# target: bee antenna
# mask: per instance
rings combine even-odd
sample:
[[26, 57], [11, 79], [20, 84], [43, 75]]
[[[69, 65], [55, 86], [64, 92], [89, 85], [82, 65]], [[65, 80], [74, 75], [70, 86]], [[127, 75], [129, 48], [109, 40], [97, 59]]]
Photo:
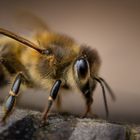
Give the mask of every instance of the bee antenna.
[[38, 51], [38, 52], [43, 54], [44, 52], [44, 50], [38, 48], [38, 46], [30, 41], [18, 35], [16, 35], [16, 34], [2, 28], [0, 28], [0, 34], [2, 34], [17, 41], [37, 51]]
[[99, 77], [99, 79], [103, 82], [107, 89], [113, 101], [117, 100], [116, 99], [115, 95], [111, 88], [108, 84], [103, 78]]

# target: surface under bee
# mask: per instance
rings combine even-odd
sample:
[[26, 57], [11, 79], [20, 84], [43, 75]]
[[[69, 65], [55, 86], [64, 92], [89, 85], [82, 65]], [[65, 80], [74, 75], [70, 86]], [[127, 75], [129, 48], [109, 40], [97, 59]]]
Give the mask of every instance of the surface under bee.
[[20, 89], [21, 84], [23, 84], [30, 88], [42, 88], [46, 89], [50, 91], [50, 95], [48, 99], [49, 100], [48, 104], [45, 109], [42, 116], [42, 120], [45, 121], [48, 115], [48, 113], [52, 105], [56, 98], [60, 96], [61, 92], [62, 91], [58, 89], [64, 88], [68, 90], [77, 87], [81, 92], [85, 100], [86, 104], [86, 109], [84, 115], [85, 117], [90, 111], [91, 105], [93, 101], [92, 96], [96, 86], [97, 82], [101, 85], [103, 92], [105, 104], [106, 112], [108, 116], [108, 110], [106, 98], [105, 94], [104, 85], [105, 85], [111, 94], [111, 95], [114, 100], [114, 96], [111, 90], [105, 81], [99, 76], [99, 72], [101, 61], [97, 51], [89, 46], [84, 45], [80, 45], [73, 39], [65, 35], [63, 35], [46, 30], [42, 31], [27, 39], [21, 37], [15, 34], [4, 29], [0, 29], [0, 34], [6, 35], [0, 38], [0, 61], [1, 73], [0, 75], [3, 82], [7, 72], [12, 78], [13, 83], [7, 99], [4, 105], [5, 114], [2, 118], [2, 122], [4, 122], [11, 112], [13, 108]]

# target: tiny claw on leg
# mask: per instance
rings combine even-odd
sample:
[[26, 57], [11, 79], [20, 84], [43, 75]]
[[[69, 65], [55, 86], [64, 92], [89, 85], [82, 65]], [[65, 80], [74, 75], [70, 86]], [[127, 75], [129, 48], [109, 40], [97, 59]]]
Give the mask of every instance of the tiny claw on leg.
[[98, 115], [97, 116], [94, 112], [93, 114], [91, 110], [91, 105], [93, 103], [88, 104], [85, 112], [83, 116], [82, 117], [82, 118], [86, 118], [88, 115], [89, 113], [91, 117], [95, 118], [99, 118]]
[[81, 118], [86, 118], [88, 114], [88, 112], [85, 112], [82, 116]]
[[87, 117], [87, 116], [91, 109], [90, 110], [90, 105], [87, 105], [86, 110], [86, 111], [82, 117], [83, 118]]
[[96, 119], [100, 117], [96, 114], [94, 113], [92, 113], [91, 111], [87, 113], [86, 113], [80, 118], [86, 118], [90, 112], [90, 114], [92, 115], [90, 115], [91, 117]]

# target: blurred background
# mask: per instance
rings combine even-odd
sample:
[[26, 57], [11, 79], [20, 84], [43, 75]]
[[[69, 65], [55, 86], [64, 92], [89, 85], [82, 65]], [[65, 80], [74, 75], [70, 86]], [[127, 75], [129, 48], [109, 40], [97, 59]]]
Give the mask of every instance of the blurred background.
[[[17, 19], [15, 19], [15, 14], [18, 14], [18, 11], [25, 11], [30, 12], [36, 15], [49, 25], [50, 28], [54, 31], [66, 34], [73, 37], [78, 42], [81, 44], [86, 44], [91, 46], [97, 49], [100, 55], [102, 60], [102, 64], [101, 68], [100, 75], [105, 78], [114, 91], [117, 99], [116, 102], [112, 102], [108, 95], [108, 101], [110, 112], [110, 119], [118, 121], [127, 121], [131, 122], [140, 123], [140, 73], [139, 75], [140, 69], [140, 4], [139, 0], [112, 0], [108, 1], [98, 0], [75, 0], [71, 1], [61, 0], [58, 1], [54, 0], [39, 0], [41, 1], [27, 0], [22, 1], [16, 0], [0, 0], [0, 27], [6, 28], [19, 34], [24, 35], [24, 27], [20, 25]], [[32, 108], [38, 110], [43, 111], [46, 104], [48, 95], [46, 91], [26, 90], [21, 96], [19, 103], [20, 107], [28, 108]], [[64, 90], [62, 100], [63, 102], [61, 111], [70, 112], [77, 114], [81, 114], [85, 111], [84, 101], [81, 94], [73, 91], [68, 93], [67, 95]], [[94, 102], [92, 107], [93, 111], [99, 115], [100, 117], [105, 118], [105, 111], [103, 101], [101, 88], [98, 85], [94, 94]], [[0, 99], [2, 103], [3, 101], [9, 90], [9, 86], [0, 90]], [[28, 24], [28, 19], [25, 23]]]

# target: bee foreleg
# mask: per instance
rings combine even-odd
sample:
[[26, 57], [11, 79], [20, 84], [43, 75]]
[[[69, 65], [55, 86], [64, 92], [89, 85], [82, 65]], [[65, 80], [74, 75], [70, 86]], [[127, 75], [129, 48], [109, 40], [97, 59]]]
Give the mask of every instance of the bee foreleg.
[[42, 120], [41, 118], [42, 122], [43, 123], [44, 123], [52, 106], [54, 101], [55, 101], [56, 98], [61, 84], [61, 80], [57, 80], [54, 84], [51, 90], [50, 94], [48, 98], [48, 103], [42, 115]]
[[86, 56], [82, 56], [76, 60], [74, 66], [74, 77], [77, 84], [79, 88], [83, 94], [84, 98], [86, 102], [86, 110], [83, 116], [84, 117], [85, 117], [89, 114], [87, 113], [91, 113], [91, 106], [93, 102], [93, 97], [92, 99], [93, 91], [95, 88], [96, 84], [94, 83], [93, 82], [93, 81], [90, 76], [90, 68], [89, 63]]
[[25, 80], [25, 79], [24, 75], [20, 72], [16, 77], [14, 82], [12, 86], [8, 96], [3, 106], [4, 114], [1, 120], [2, 123], [3, 121], [3, 124], [6, 120], [8, 116], [9, 116], [13, 109], [16, 103], [17, 96], [19, 95], [19, 91], [21, 83]]
[[86, 117], [87, 116], [90, 111], [91, 113], [91, 106], [93, 102], [93, 99], [91, 94], [89, 93], [85, 94], [84, 93], [84, 97], [86, 101], [86, 110], [83, 116], [81, 117]]

